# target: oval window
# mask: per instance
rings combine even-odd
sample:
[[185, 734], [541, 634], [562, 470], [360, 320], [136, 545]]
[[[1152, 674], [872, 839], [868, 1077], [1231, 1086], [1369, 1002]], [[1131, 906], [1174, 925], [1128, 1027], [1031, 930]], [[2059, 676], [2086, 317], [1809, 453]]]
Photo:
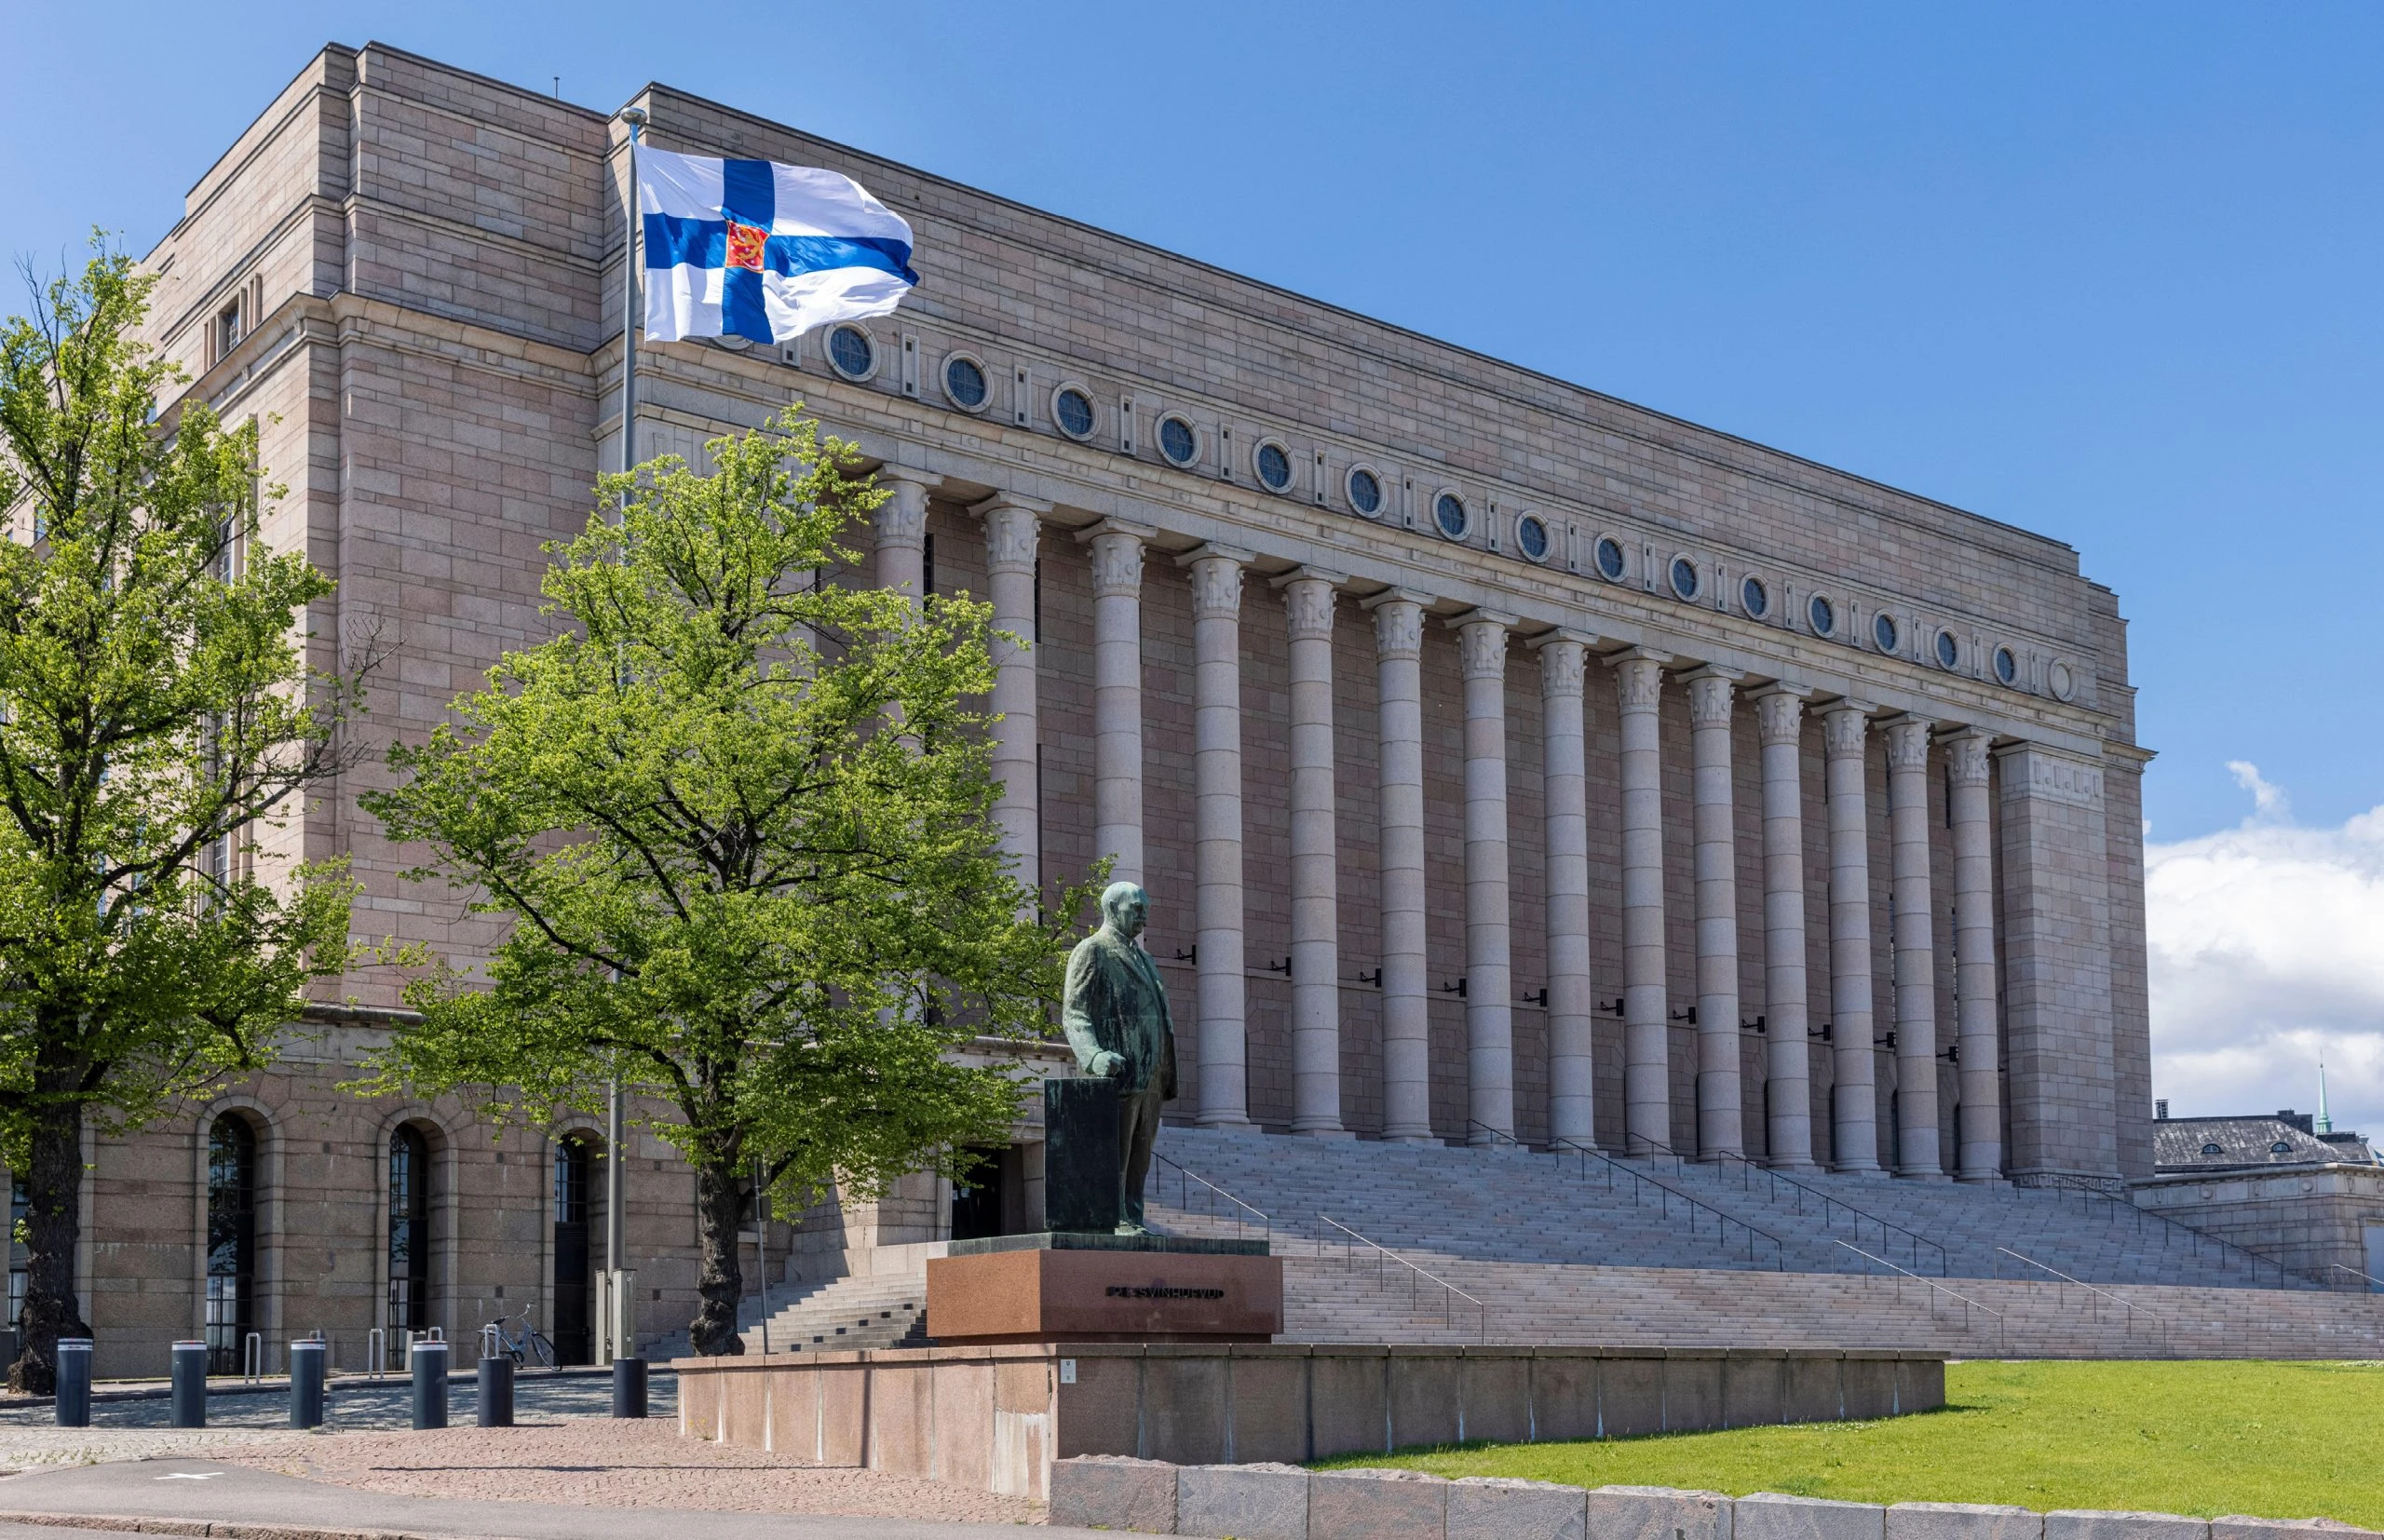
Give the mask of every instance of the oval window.
[[1619, 541], [1610, 536], [1602, 536], [1597, 540], [1594, 556], [1596, 566], [1603, 576], [1611, 581], [1619, 581], [1625, 574], [1626, 560], [1624, 551]]
[[2008, 686], [2015, 684], [2018, 671], [2015, 654], [2007, 646], [1998, 646], [1995, 651], [1993, 656], [1995, 673], [1999, 682]]
[[1834, 603], [1824, 596], [1816, 594], [1809, 600], [1808, 611], [1809, 623], [1815, 634], [1823, 637], [1834, 636], [1835, 622]]
[[868, 378], [875, 367], [874, 347], [869, 336], [857, 326], [842, 325], [832, 330], [828, 341], [827, 352], [833, 366], [848, 379], [859, 380]]
[[1679, 598], [1685, 601], [1695, 600], [1700, 588], [1700, 575], [1697, 564], [1687, 558], [1677, 556], [1670, 566], [1670, 579], [1673, 589]]
[[1957, 639], [1950, 630], [1940, 629], [1934, 640], [1934, 650], [1936, 658], [1942, 668], [1952, 670], [1959, 663], [1959, 646]]
[[1184, 418], [1171, 415], [1160, 422], [1158, 432], [1158, 440], [1161, 453], [1171, 462], [1180, 466], [1189, 466], [1198, 454], [1198, 439], [1194, 429]]
[[1288, 453], [1281, 446], [1271, 441], [1262, 443], [1255, 453], [1254, 466], [1258, 480], [1271, 491], [1281, 492], [1289, 487], [1292, 478], [1292, 467]]
[[1767, 588], [1760, 579], [1750, 576], [1743, 579], [1741, 587], [1741, 604], [1746, 614], [1752, 618], [1761, 619], [1768, 614], [1768, 597]]
[[1383, 501], [1381, 483], [1374, 472], [1361, 467], [1353, 467], [1347, 475], [1344, 491], [1353, 510], [1369, 518], [1380, 512]]
[[1537, 563], [1546, 561], [1551, 546], [1550, 533], [1543, 520], [1536, 515], [1526, 514], [1517, 520], [1516, 539], [1519, 549], [1530, 561]]
[[1455, 540], [1464, 538], [1470, 527], [1470, 514], [1463, 501], [1453, 493], [1441, 493], [1434, 501], [1434, 515], [1436, 526], [1445, 537]]
[[1891, 654], [1896, 651], [1900, 635], [1898, 625], [1891, 615], [1882, 613], [1875, 617], [1873, 631], [1875, 642], [1880, 651]]
[[1053, 400], [1054, 420], [1061, 430], [1072, 438], [1081, 439], [1089, 438], [1094, 430], [1094, 413], [1091, 401], [1086, 392], [1073, 387], [1060, 389]]
[[988, 384], [982, 369], [976, 360], [965, 356], [956, 356], [947, 360], [943, 374], [944, 389], [949, 399], [957, 406], [972, 412], [983, 407], [988, 396]]

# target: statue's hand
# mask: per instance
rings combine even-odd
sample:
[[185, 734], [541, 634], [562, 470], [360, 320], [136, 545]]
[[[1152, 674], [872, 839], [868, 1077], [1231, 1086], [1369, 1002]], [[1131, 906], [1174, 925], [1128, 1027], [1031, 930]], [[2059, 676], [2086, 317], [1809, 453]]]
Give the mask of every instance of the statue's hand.
[[1122, 1055], [1111, 1050], [1100, 1050], [1093, 1055], [1086, 1067], [1089, 1074], [1096, 1077], [1114, 1077], [1124, 1066], [1125, 1061]]

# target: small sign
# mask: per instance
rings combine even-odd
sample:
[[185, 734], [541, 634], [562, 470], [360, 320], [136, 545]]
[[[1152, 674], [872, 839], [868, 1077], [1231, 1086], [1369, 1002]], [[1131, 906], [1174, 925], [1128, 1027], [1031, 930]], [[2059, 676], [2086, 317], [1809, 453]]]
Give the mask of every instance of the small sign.
[[1073, 1385], [1077, 1383], [1077, 1360], [1073, 1358], [1061, 1358], [1059, 1371], [1060, 1383], [1063, 1385]]

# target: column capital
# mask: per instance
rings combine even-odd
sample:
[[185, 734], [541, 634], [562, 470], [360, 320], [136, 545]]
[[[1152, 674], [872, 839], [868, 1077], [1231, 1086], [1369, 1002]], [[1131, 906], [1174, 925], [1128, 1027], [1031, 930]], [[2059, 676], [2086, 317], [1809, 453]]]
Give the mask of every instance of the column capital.
[[1322, 582], [1336, 589], [1350, 581], [1350, 574], [1331, 569], [1306, 564], [1271, 577], [1267, 580], [1270, 587], [1280, 589], [1287, 589], [1294, 585], [1306, 582]]
[[1195, 619], [1236, 618], [1239, 615], [1247, 553], [1228, 548], [1204, 547], [1180, 561], [1191, 568]]
[[1643, 648], [1632, 648], [1607, 658], [1608, 665], [1615, 669], [1620, 707], [1626, 712], [1653, 711], [1659, 706], [1663, 677], [1663, 666], [1671, 661], [1670, 655]]
[[1157, 532], [1148, 526], [1109, 519], [1077, 534], [1076, 539], [1090, 546], [1093, 587], [1096, 597], [1136, 597], [1140, 593], [1145, 543]]
[[1682, 677], [1688, 688], [1692, 727], [1727, 727], [1731, 717], [1734, 683], [1742, 676], [1735, 671], [1707, 667], [1691, 671]]
[[1334, 575], [1304, 568], [1270, 581], [1284, 593], [1291, 639], [1294, 642], [1331, 639], [1334, 623]]
[[1587, 645], [1577, 634], [1560, 631], [1533, 638], [1528, 644], [1538, 653], [1542, 678], [1543, 697], [1552, 699], [1578, 696], [1583, 691]]
[[1420, 611], [1428, 608], [1437, 601], [1437, 597], [1416, 589], [1404, 588], [1391, 588], [1359, 601], [1360, 608], [1371, 611], [1385, 605], [1402, 605], [1412, 606]]
[[974, 506], [973, 510], [984, 520], [987, 533], [988, 573], [1032, 573], [1036, 559], [1040, 518], [1050, 511], [1050, 505], [1001, 493]]
[[1832, 758], [1858, 756], [1862, 752], [1869, 723], [1869, 709], [1859, 702], [1842, 699], [1824, 706], [1819, 709], [1824, 724], [1826, 750]]
[[1500, 612], [1477, 609], [1450, 620], [1449, 624], [1460, 633], [1464, 677], [1468, 679], [1499, 678], [1504, 676], [1509, 631], [1517, 618]]
[[924, 549], [928, 495], [941, 480], [890, 466], [878, 471], [878, 480], [890, 495], [869, 516], [876, 543], [880, 548]]
[[1906, 713], [1891, 719], [1883, 725], [1890, 768], [1900, 770], [1926, 770], [1931, 733], [1935, 724], [1931, 720], [1910, 713]]
[[1362, 601], [1361, 607], [1371, 609], [1375, 615], [1378, 657], [1416, 659], [1421, 654], [1424, 596], [1395, 589]]
[[1944, 739], [1951, 775], [1956, 784], [1985, 786], [1989, 779], [1993, 734], [1984, 729], [1972, 727], [1965, 729]]
[[874, 474], [878, 480], [885, 483], [916, 487], [922, 494], [928, 494], [941, 488], [944, 479], [941, 473], [927, 471], [916, 467], [888, 463], [880, 466]]
[[1767, 745], [1782, 744], [1793, 745], [1800, 742], [1805, 697], [1810, 693], [1799, 687], [1773, 684], [1750, 693], [1756, 705], [1761, 741]]

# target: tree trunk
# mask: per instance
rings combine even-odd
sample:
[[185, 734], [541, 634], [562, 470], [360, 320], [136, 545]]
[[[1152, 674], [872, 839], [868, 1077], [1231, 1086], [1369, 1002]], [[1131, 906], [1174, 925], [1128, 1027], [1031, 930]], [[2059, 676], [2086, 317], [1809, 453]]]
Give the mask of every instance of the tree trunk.
[[76, 1280], [80, 1196], [84, 1175], [81, 1105], [60, 1095], [64, 1084], [39, 1087], [59, 1099], [47, 1101], [33, 1128], [26, 1179], [29, 1203], [26, 1222], [28, 1251], [26, 1290], [20, 1322], [21, 1351], [8, 1374], [10, 1389], [20, 1394], [48, 1395], [56, 1393], [57, 1342], [62, 1337], [87, 1337], [92, 1333], [78, 1309]]
[[697, 1200], [700, 1258], [698, 1311], [690, 1325], [693, 1351], [699, 1356], [741, 1356], [746, 1348], [737, 1327], [742, 1283], [738, 1237], [743, 1205], [737, 1165], [733, 1163], [699, 1163], [697, 1171]]

